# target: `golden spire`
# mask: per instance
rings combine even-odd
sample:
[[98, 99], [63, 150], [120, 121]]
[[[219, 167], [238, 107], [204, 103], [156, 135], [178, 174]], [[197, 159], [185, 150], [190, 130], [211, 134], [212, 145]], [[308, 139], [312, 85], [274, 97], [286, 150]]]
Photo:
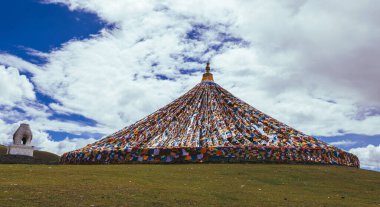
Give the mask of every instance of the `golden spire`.
[[203, 74], [202, 81], [212, 81], [213, 83], [214, 79], [213, 81], [213, 76], [211, 72], [210, 74], [210, 64], [209, 61], [206, 65], [205, 71], [207, 71]]

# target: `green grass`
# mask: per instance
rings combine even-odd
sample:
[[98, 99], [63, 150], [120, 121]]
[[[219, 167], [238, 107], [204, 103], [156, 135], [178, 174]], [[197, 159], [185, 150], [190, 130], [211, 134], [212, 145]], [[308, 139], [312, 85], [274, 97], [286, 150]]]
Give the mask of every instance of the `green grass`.
[[[56, 162], [58, 162], [60, 158], [60, 156], [56, 155], [56, 154], [44, 151], [34, 150], [33, 154], [33, 158], [35, 158], [37, 160], [49, 163]], [[0, 156], [5, 155], [6, 155], [7, 150], [6, 146], [0, 145]]]
[[380, 206], [380, 173], [352, 168], [344, 167], [308, 165], [250, 164], [171, 164], [165, 165], [141, 164], [129, 165], [0, 165], [0, 206], [7, 206], [309, 206]]
[[34, 158], [43, 160], [48, 161], [59, 161], [60, 157], [60, 156], [57, 155], [49, 152], [43, 151], [41, 151], [35, 150], [33, 154], [33, 156]]
[[7, 150], [7, 148], [5, 146], [1, 145], [0, 146], [0, 155], [2, 155], [6, 154]]

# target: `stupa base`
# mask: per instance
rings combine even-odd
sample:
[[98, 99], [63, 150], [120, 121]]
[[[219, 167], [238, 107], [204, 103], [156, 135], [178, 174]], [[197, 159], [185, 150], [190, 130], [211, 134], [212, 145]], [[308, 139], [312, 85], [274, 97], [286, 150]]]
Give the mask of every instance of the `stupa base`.
[[9, 145], [7, 149], [7, 154], [14, 155], [21, 155], [33, 157], [33, 150], [34, 152], [33, 146], [17, 145]]
[[254, 147], [210, 147], [208, 148], [172, 148], [168, 149], [164, 148], [131, 148], [115, 150], [104, 150], [74, 151], [66, 153], [61, 157], [61, 164], [113, 164], [136, 163], [225, 163], [236, 163], [241, 162], [264, 163], [295, 163], [314, 164], [337, 165], [356, 167], [360, 166], [358, 158], [354, 155], [341, 150], [330, 150], [314, 148], [300, 148], [262, 147], [258, 148]]

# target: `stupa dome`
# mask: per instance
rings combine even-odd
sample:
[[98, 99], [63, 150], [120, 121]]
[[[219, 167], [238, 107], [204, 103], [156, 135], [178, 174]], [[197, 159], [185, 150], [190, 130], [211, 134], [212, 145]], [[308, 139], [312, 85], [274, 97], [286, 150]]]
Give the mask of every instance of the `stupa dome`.
[[203, 75], [202, 81], [182, 96], [160, 109], [135, 123], [116, 132], [94, 143], [73, 151], [62, 154], [61, 163], [131, 163], [136, 162], [159, 163], [198, 162], [262, 162], [332, 164], [359, 167], [359, 161], [356, 156], [303, 133], [267, 115], [234, 96], [215, 82], [211, 73], [209, 64], [207, 64], [206, 71]]

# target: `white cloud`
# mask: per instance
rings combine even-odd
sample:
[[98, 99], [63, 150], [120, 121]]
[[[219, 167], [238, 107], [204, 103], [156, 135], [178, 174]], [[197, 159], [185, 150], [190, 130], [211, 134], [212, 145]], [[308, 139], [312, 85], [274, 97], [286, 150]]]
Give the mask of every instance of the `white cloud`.
[[360, 161], [361, 167], [370, 169], [375, 170], [380, 170], [380, 145], [376, 146], [369, 144], [371, 145], [365, 146], [367, 147], [356, 148], [350, 149], [349, 152], [354, 154], [357, 155]]
[[[111, 131], [101, 126], [92, 127], [90, 126], [84, 126], [75, 122], [54, 120], [49, 119], [53, 112], [46, 106], [36, 102], [36, 96], [33, 85], [25, 75], [20, 75], [19, 70], [13, 67], [7, 67], [3, 65], [0, 65], [0, 104], [1, 108], [0, 119], [0, 144], [7, 145], [12, 143], [12, 135], [18, 127], [20, 123], [28, 123], [31, 125], [34, 136], [32, 143], [37, 148], [60, 154], [64, 152], [78, 148], [95, 141], [95, 138], [83, 139], [84, 138], [65, 139], [61, 141], [55, 141], [48, 135], [47, 130], [70, 133], [79, 135], [84, 132], [101, 133], [108, 133]], [[18, 64], [11, 64], [14, 65], [23, 66]]]
[[[204, 65], [194, 62], [187, 62], [185, 58], [197, 58], [203, 62], [211, 59], [215, 81], [238, 97], [260, 110], [308, 134], [329, 136], [347, 133], [380, 134], [380, 97], [378, 93], [380, 73], [378, 69], [380, 49], [373, 43], [380, 42], [379, 31], [380, 22], [376, 12], [380, 5], [371, 1], [364, 1], [359, 5], [354, 1], [337, 2], [333, 1], [302, 1], [282, 4], [277, 1], [166, 1], [126, 1], [122, 0], [109, 2], [93, 0], [55, 0], [46, 2], [63, 3], [73, 10], [84, 10], [94, 12], [107, 22], [117, 24], [115, 29], [105, 29], [85, 40], [73, 40], [49, 53], [40, 53], [30, 48], [30, 52], [46, 58], [47, 64], [39, 67], [9, 55], [0, 55], [0, 62], [33, 73], [32, 80], [38, 90], [50, 96], [59, 102], [44, 106], [39, 110], [26, 104], [25, 109], [34, 114], [32, 121], [41, 132], [48, 130], [67, 131], [78, 134], [86, 132], [110, 133], [134, 122], [170, 102], [200, 81], [202, 72], [183, 74], [178, 69], [188, 70], [203, 69]], [[63, 114], [78, 113], [99, 123], [96, 127], [85, 127], [74, 123], [48, 120], [52, 110]], [[198, 36], [194, 39], [187, 39], [188, 32], [195, 29]], [[170, 80], [159, 80], [158, 76], [165, 76]]]
[[11, 67], [6, 67], [0, 64], [0, 106], [3, 105], [14, 106], [18, 103], [24, 100], [24, 99], [35, 100], [35, 94], [33, 88], [33, 86], [26, 77], [25, 75], [20, 75], [19, 71], [15, 68]]
[[[18, 57], [4, 53], [0, 53], [0, 64], [6, 66], [11, 66], [21, 71], [27, 71], [33, 73], [37, 72], [39, 70], [37, 66], [22, 59]], [[29, 48], [28, 50], [30, 50]]]
[[88, 144], [95, 142], [98, 139], [92, 138], [85, 138], [87, 139], [81, 138], [66, 138], [60, 141], [56, 141], [51, 138], [49, 134], [43, 131], [34, 131], [32, 143], [38, 150], [48, 151], [61, 155], [66, 152], [72, 150], [81, 148]]
[[339, 141], [328, 143], [335, 146], [349, 146], [353, 145], [357, 143], [356, 141], [348, 140], [341, 140]]

